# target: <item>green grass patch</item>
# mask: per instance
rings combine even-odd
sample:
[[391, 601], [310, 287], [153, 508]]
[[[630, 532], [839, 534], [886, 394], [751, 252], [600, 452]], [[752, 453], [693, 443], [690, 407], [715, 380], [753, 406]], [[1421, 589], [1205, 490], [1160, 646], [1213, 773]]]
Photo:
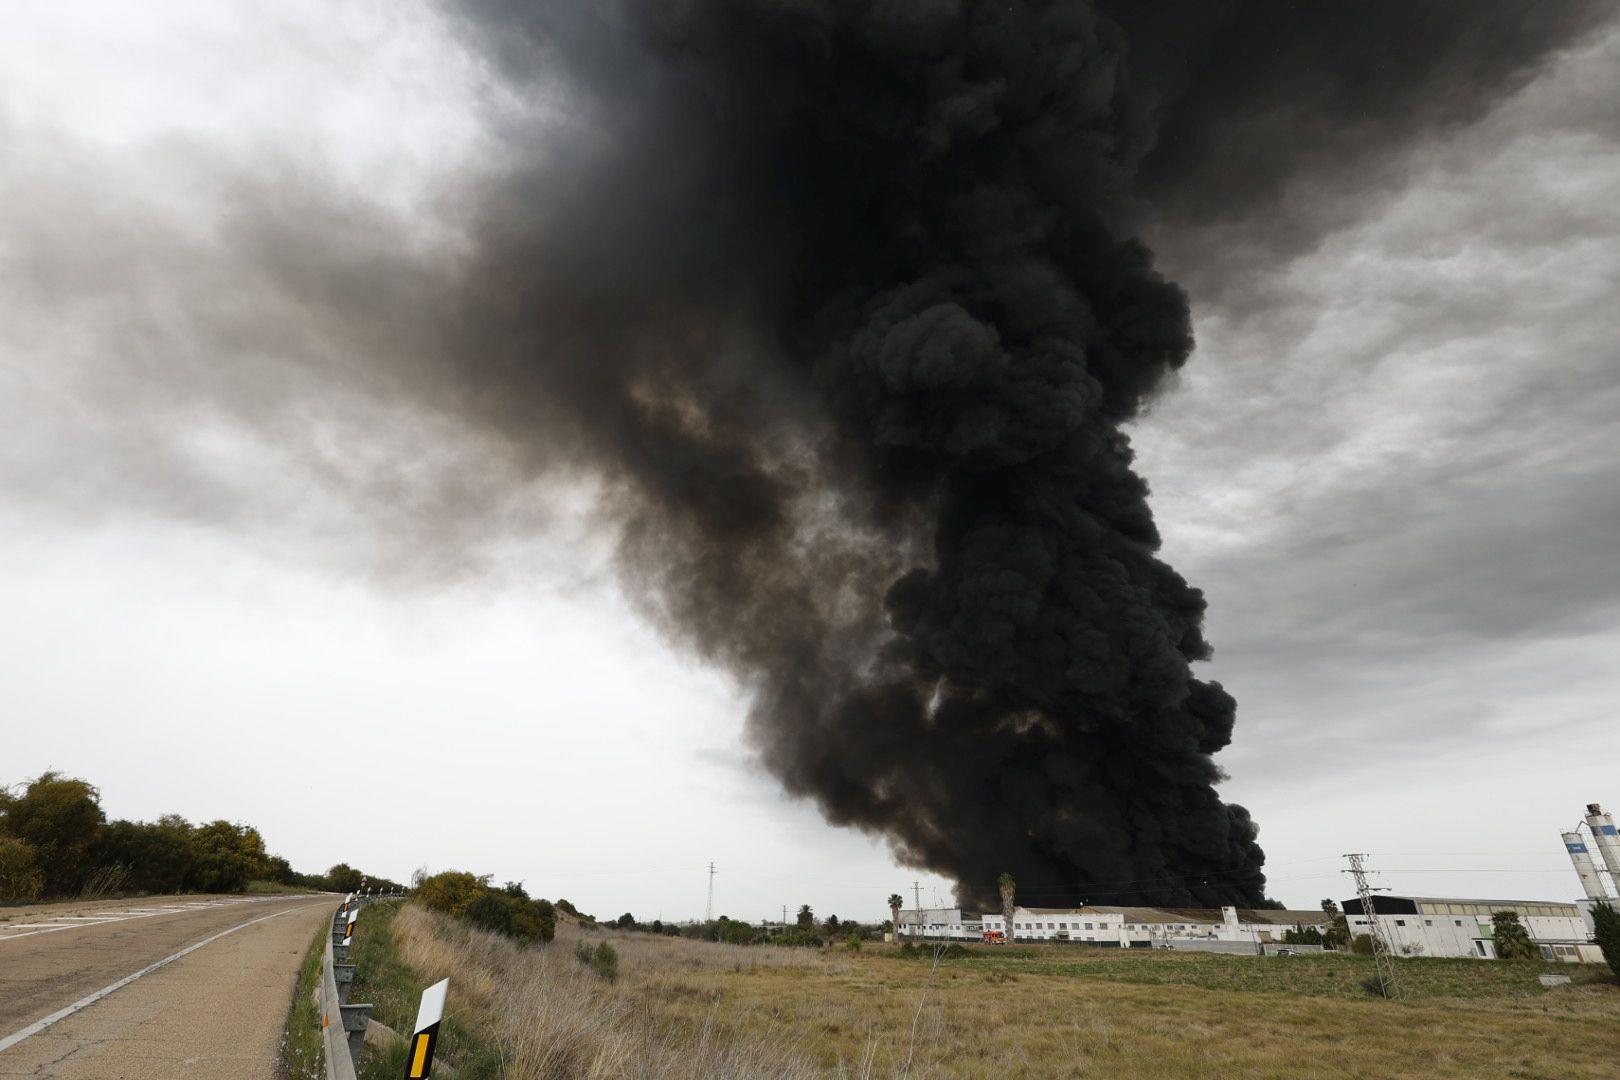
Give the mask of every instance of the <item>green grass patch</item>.
[[[1372, 958], [1345, 955], [1249, 956], [1155, 950], [1125, 950], [1077, 947], [1011, 948], [990, 946], [953, 950], [945, 962], [1017, 974], [1066, 976], [1147, 985], [1177, 985], [1224, 991], [1279, 992], [1312, 996], [1365, 996], [1364, 983], [1375, 971]], [[1599, 966], [1535, 961], [1480, 960], [1465, 958], [1403, 958], [1396, 965], [1403, 1000], [1460, 998], [1507, 1003], [1560, 999], [1573, 987], [1545, 988], [1536, 977], [1543, 972], [1570, 976], [1575, 987], [1614, 982]], [[932, 950], [918, 949], [926, 959]]]
[[[392, 922], [403, 904], [400, 900], [370, 904], [361, 909], [348, 959], [356, 965], [355, 979], [350, 992], [350, 1001], [373, 1004], [372, 1018], [400, 1033], [405, 1038], [386, 1052], [367, 1051], [356, 1065], [360, 1080], [394, 1080], [404, 1073], [409, 1036], [413, 1030], [421, 993], [431, 981], [405, 964], [397, 952], [392, 935]], [[482, 1038], [482, 1032], [467, 1023], [463, 1015], [449, 1010], [440, 1027], [434, 1060], [454, 1065], [458, 1080], [495, 1080], [503, 1074], [497, 1049]]]
[[323, 953], [325, 940], [330, 931], [329, 923], [323, 921], [301, 965], [280, 1046], [280, 1067], [283, 1080], [324, 1080], [323, 1043], [321, 1029], [321, 1011], [315, 997], [321, 981]]

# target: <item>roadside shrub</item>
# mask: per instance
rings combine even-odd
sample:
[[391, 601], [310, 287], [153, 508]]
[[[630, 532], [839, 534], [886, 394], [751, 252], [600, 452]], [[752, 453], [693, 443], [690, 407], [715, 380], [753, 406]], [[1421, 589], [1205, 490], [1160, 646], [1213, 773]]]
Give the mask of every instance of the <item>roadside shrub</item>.
[[1370, 956], [1374, 954], [1373, 942], [1371, 936], [1366, 934], [1358, 934], [1352, 939], [1350, 947], [1353, 954], [1360, 956]]
[[457, 918], [465, 917], [472, 905], [488, 891], [488, 878], [477, 877], [470, 873], [457, 871], [445, 871], [426, 878], [419, 883], [416, 892], [416, 898], [429, 908]]
[[853, 953], [859, 953], [863, 945], [861, 939], [858, 935], [852, 934], [845, 940], [845, 947], [848, 952]]
[[555, 934], [555, 910], [548, 901], [531, 899], [520, 883], [511, 882], [501, 889], [490, 887], [487, 876], [478, 877], [466, 872], [448, 871], [420, 880], [415, 897], [429, 908], [467, 921], [478, 927], [531, 943], [552, 941]]
[[0, 835], [0, 900], [25, 901], [37, 899], [43, 886], [43, 876], [36, 866], [34, 847], [22, 839]]
[[469, 905], [464, 916], [467, 921], [480, 928], [511, 936], [513, 932], [513, 910], [506, 898], [495, 892], [487, 890]]
[[586, 942], [576, 943], [575, 956], [578, 961], [609, 983], [617, 980], [619, 968], [619, 957], [616, 949], [606, 941], [601, 941], [594, 948]]

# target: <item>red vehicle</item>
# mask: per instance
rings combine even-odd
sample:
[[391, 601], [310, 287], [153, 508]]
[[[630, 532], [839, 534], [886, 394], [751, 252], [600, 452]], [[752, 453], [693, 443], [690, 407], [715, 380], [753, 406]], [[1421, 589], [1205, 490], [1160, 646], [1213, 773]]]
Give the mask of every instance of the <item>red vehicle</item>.
[[996, 944], [1006, 944], [1006, 938], [1005, 932], [1000, 930], [987, 930], [982, 932], [982, 938], [985, 943]]

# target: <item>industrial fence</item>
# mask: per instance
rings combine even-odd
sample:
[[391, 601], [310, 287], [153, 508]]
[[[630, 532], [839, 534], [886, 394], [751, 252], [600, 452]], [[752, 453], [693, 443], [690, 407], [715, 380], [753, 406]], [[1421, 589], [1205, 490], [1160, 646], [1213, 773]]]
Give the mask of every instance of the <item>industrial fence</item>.
[[[350, 1001], [356, 966], [349, 961], [349, 951], [361, 909], [376, 900], [393, 898], [388, 896], [358, 897], [350, 894], [334, 915], [331, 931], [324, 941], [320, 994], [323, 1054], [326, 1080], [357, 1080], [356, 1066], [374, 1005]], [[423, 992], [417, 1018], [407, 1049], [405, 1076], [411, 1080], [430, 1078], [434, 1051], [449, 981], [443, 980]]]

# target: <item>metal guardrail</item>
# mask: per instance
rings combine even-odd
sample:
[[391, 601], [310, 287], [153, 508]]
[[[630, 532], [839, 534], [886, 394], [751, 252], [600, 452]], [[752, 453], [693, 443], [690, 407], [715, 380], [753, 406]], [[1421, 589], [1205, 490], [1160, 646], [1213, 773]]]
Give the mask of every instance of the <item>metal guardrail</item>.
[[[320, 996], [322, 1019], [322, 1038], [326, 1080], [357, 1080], [355, 1063], [362, 1048], [373, 1005], [349, 1002], [356, 966], [348, 961], [349, 944], [359, 909], [376, 900], [397, 898], [399, 894], [356, 897], [352, 893], [334, 915], [331, 932], [324, 944]], [[405, 1077], [430, 1079], [434, 1052], [448, 988], [447, 978], [424, 990], [415, 1026], [408, 1044]]]
[[323, 954], [321, 996], [323, 1051], [326, 1080], [356, 1080], [355, 1062], [363, 1042], [373, 1005], [348, 1001], [356, 967], [348, 961], [349, 945], [345, 943], [353, 922], [353, 914], [374, 898], [356, 897], [351, 896], [334, 915], [331, 931], [325, 942]]

